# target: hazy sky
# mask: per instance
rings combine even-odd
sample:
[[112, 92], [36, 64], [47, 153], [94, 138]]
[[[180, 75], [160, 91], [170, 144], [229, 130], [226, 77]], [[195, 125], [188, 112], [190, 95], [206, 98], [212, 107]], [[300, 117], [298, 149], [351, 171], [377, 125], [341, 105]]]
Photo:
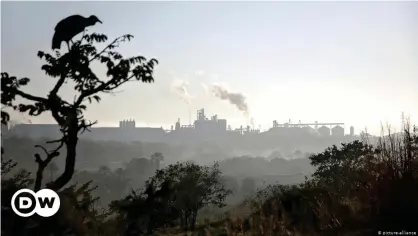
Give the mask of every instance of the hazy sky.
[[[95, 14], [103, 21], [103, 25], [92, 26], [89, 30], [107, 34], [110, 39], [125, 33], [133, 34], [136, 39], [119, 49], [128, 56], [140, 54], [150, 58], [154, 57], [160, 61], [156, 71], [154, 84], [130, 84], [123, 87], [114, 96], [105, 96], [100, 104], [91, 105], [86, 114], [89, 119], [99, 120], [100, 125], [116, 125], [119, 120], [133, 117], [138, 122], [155, 126], [172, 124], [180, 117], [183, 123], [188, 123], [190, 110], [194, 121], [197, 108], [205, 108], [208, 115], [216, 114], [226, 119], [233, 126], [246, 125], [248, 121], [236, 107], [206, 93], [203, 84], [209, 87], [215, 82], [225, 84], [232, 92], [243, 93], [247, 98], [251, 117], [265, 129], [270, 127], [273, 119], [282, 124], [290, 119], [295, 122], [345, 122], [347, 130], [351, 124], [358, 130], [367, 127], [373, 133], [379, 130], [380, 122], [399, 125], [402, 110], [410, 116], [413, 123], [418, 124], [418, 2], [235, 2], [5, 2], [1, 1], [1, 69], [17, 76], [31, 77], [32, 83], [25, 91], [45, 96], [55, 81], [39, 70], [42, 63], [36, 56], [38, 50], [51, 51], [51, 41], [56, 23], [65, 17], [74, 14], [88, 15]], [[171, 87], [174, 80], [188, 81], [192, 102], [190, 106], [173, 93]], [[52, 123], [49, 114], [41, 117], [29, 118], [35, 123]], [[62, 94], [70, 99], [74, 96], [70, 87]], [[67, 49], [63, 43], [62, 52]]]

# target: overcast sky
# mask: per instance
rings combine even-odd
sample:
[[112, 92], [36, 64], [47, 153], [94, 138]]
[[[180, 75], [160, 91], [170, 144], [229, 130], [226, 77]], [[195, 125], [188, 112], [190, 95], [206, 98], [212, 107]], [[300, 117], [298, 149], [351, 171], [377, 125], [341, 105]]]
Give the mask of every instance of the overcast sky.
[[[381, 122], [399, 125], [402, 110], [418, 125], [418, 2], [321, 2], [264, 2], [115, 2], [1, 2], [1, 70], [17, 76], [31, 77], [32, 83], [25, 91], [44, 96], [56, 81], [44, 75], [40, 69], [42, 62], [35, 56], [38, 50], [51, 51], [51, 41], [55, 26], [58, 21], [72, 14], [95, 15], [104, 22], [88, 30], [107, 34], [111, 39], [125, 33], [133, 34], [136, 39], [120, 48], [121, 52], [130, 56], [140, 54], [149, 58], [153, 57], [161, 61], [156, 70], [154, 84], [131, 83], [121, 88], [115, 95], [105, 96], [100, 104], [91, 105], [86, 114], [89, 119], [99, 120], [99, 126], [117, 125], [118, 121], [127, 118], [135, 118], [137, 123], [170, 127], [179, 117], [183, 123], [188, 123], [190, 110], [194, 121], [197, 108], [205, 108], [208, 115], [218, 114], [234, 127], [247, 124], [247, 119], [235, 106], [212, 96], [204, 88], [210, 88], [213, 83], [222, 83], [232, 92], [241, 93], [246, 96], [250, 114], [257, 127], [260, 123], [263, 129], [270, 128], [274, 119], [283, 124], [290, 119], [294, 122], [342, 122], [356, 127], [356, 131], [367, 126], [372, 133], [377, 133]], [[192, 102], [189, 106], [170, 89], [174, 81], [187, 81]], [[29, 119], [34, 123], [50, 123], [54, 121], [48, 115]], [[74, 94], [69, 86], [62, 94], [71, 98]], [[14, 119], [26, 119], [17, 115]], [[63, 43], [62, 52], [67, 49]]]

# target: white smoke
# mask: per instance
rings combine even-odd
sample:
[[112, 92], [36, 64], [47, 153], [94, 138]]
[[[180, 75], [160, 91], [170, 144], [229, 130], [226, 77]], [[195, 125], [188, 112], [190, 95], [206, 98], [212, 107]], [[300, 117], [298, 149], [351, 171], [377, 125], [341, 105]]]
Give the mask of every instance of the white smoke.
[[206, 95], [210, 95], [210, 91], [207, 85], [203, 83], [200, 84], [203, 89], [204, 90]]
[[172, 84], [171, 89], [174, 94], [175, 94], [185, 102], [186, 104], [191, 105], [193, 97], [190, 95], [188, 91], [188, 87], [189, 85], [187, 81], [184, 81], [179, 79], [175, 79]]
[[217, 84], [213, 84], [212, 87], [211, 92], [212, 90], [212, 95], [223, 100], [229, 101], [229, 102], [237, 107], [237, 109], [243, 112], [244, 112], [245, 117], [249, 115], [249, 111], [247, 101], [246, 103], [246, 98], [243, 94], [239, 93], [230, 92], [230, 91], [221, 85]]

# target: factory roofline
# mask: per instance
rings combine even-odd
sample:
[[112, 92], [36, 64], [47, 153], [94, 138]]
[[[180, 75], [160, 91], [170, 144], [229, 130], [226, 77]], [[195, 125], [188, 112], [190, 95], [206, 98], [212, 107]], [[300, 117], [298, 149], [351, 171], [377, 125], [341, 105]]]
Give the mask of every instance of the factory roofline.
[[314, 125], [345, 125], [345, 123], [285, 123], [283, 124], [276, 124], [279, 126], [287, 125], [290, 126], [299, 126]]

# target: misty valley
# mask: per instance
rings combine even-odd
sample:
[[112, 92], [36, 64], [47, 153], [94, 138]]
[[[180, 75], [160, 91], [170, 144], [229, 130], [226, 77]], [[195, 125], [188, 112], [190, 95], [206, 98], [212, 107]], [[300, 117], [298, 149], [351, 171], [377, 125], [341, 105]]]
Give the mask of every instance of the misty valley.
[[417, 235], [418, 195], [418, 87], [416, 47], [418, 4], [414, 2], [308, 2], [109, 2], [2, 2], [1, 145], [1, 236], [180, 236], [320, 236]]

